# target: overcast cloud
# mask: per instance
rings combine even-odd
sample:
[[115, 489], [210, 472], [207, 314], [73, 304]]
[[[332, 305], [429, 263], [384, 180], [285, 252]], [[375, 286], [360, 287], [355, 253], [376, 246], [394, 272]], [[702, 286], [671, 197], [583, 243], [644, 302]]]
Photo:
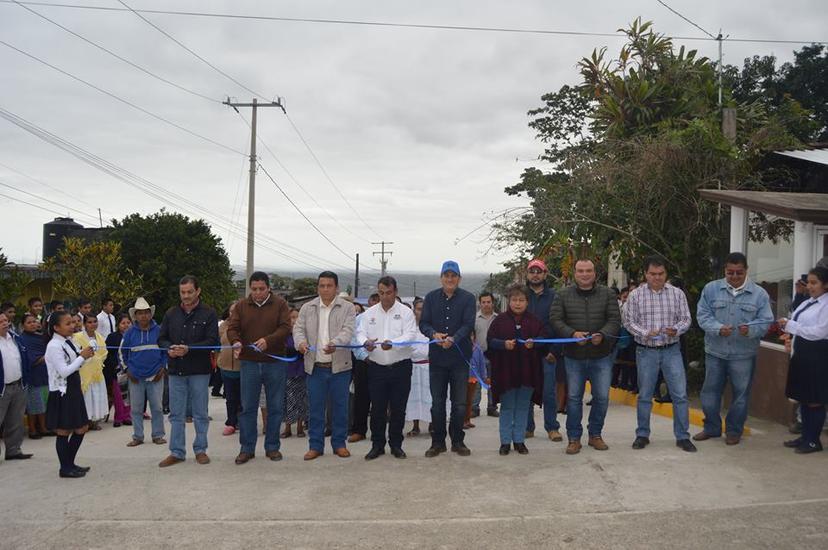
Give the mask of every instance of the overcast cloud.
[[[393, 270], [436, 270], [443, 259], [455, 258], [466, 271], [497, 271], [504, 256], [497, 253], [482, 257], [484, 232], [455, 245], [454, 240], [479, 225], [486, 213], [523, 203], [502, 193], [542, 149], [527, 126], [526, 111], [537, 106], [541, 95], [577, 80], [576, 62], [603, 44], [617, 52], [622, 40], [607, 38], [450, 31], [147, 15], [152, 21], [247, 86], [264, 94], [284, 97], [286, 108], [330, 174], [374, 231], [369, 230], [337, 195], [278, 109], [259, 110], [259, 134], [300, 184], [339, 222], [319, 209], [264, 149], [259, 151], [262, 163], [303, 211], [340, 247], [371, 262], [371, 241], [394, 240]], [[172, 128], [0, 45], [0, 106], [140, 176], [195, 201], [220, 216], [246, 224], [247, 159]], [[196, 0], [173, 2], [131, 0], [132, 8], [188, 10], [295, 17], [612, 32], [640, 15], [655, 22], [657, 31], [682, 36], [702, 36], [701, 32], [652, 0], [616, 2], [350, 1], [274, 2]], [[0, 39], [159, 115], [245, 153], [249, 147], [249, 130], [233, 110], [176, 90], [107, 55], [14, 4], [0, 3]], [[87, 226], [94, 222], [69, 208], [108, 218], [156, 212], [165, 205], [0, 119], [0, 163], [68, 192], [72, 200], [0, 166], [0, 182], [67, 205], [65, 211]], [[181, 85], [220, 100], [229, 95], [248, 102], [251, 94], [213, 71], [131, 13], [30, 6], [76, 32]], [[672, 1], [671, 5], [714, 34], [721, 28], [733, 38], [828, 40], [824, 1]], [[352, 265], [306, 224], [261, 172], [257, 180], [257, 232], [315, 254], [301, 265], [264, 248], [256, 248], [256, 265], [289, 268], [329, 265]], [[28, 264], [41, 259], [42, 224], [54, 215], [0, 196], [5, 228], [0, 245], [11, 260]], [[773, 54], [785, 62], [799, 46], [786, 44], [725, 43], [725, 63], [740, 64], [746, 56]], [[244, 264], [244, 240], [217, 227], [234, 264]], [[687, 42], [706, 56], [716, 56], [715, 42]], [[0, 185], [0, 193], [31, 202], [37, 199]], [[77, 1], [118, 8], [116, 0]]]

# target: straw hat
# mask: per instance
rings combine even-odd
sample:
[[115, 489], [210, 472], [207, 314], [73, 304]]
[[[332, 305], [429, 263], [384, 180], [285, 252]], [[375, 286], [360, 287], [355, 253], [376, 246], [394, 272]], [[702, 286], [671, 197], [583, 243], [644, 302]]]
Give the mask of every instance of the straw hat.
[[129, 309], [129, 315], [132, 320], [135, 321], [135, 312], [143, 310], [150, 310], [151, 316], [155, 315], [156, 308], [153, 304], [152, 306], [148, 303], [144, 297], [140, 297], [136, 299], [134, 306]]

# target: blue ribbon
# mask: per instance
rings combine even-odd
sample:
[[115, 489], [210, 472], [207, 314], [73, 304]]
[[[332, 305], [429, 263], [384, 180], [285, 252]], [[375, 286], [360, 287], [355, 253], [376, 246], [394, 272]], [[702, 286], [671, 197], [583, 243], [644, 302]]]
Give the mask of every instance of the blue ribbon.
[[[265, 356], [284, 362], [293, 362], [298, 360], [300, 356], [285, 357], [269, 354], [259, 350], [255, 345], [251, 344], [246, 346]], [[211, 350], [236, 349], [232, 346], [228, 346], [220, 345], [218, 346], [186, 346], [191, 350]], [[139, 353], [143, 351], [169, 351], [170, 348], [166, 348], [158, 347], [159, 348], [144, 349], [136, 351], [135, 353]], [[132, 347], [107, 346], [106, 349], [112, 349], [116, 350], [121, 349], [132, 351]]]

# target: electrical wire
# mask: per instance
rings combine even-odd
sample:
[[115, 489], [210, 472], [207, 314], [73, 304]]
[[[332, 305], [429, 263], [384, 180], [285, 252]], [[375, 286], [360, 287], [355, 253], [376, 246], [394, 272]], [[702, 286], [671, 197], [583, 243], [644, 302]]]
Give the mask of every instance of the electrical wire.
[[153, 72], [148, 69], [133, 62], [63, 25], [41, 13], [27, 6], [16, 0], [10, 0], [22, 8], [65, 31], [92, 46], [125, 63], [153, 78], [187, 93], [214, 103], [221, 104], [221, 100], [206, 95], [190, 89], [174, 82]]
[[306, 148], [326, 178], [346, 204], [354, 213], [362, 223], [367, 228], [379, 238], [384, 238], [366, 222], [359, 212], [350, 202], [333, 180], [301, 132], [285, 110], [284, 114], [291, 126]]
[[256, 96], [264, 98], [268, 96], [260, 94], [249, 88], [236, 79], [219, 68], [182, 43], [166, 31], [139, 13], [141, 10], [136, 10], [131, 7], [122, 0], [118, 0], [118, 2], [142, 20], [172, 41], [195, 57], [215, 71], [222, 75], [240, 87]]
[[209, 138], [135, 104], [117, 95], [56, 66], [32, 54], [14, 46], [0, 39], [1, 44], [64, 75], [93, 89], [132, 108], [141, 112], [155, 119], [211, 144], [223, 149], [239, 155], [244, 155], [244, 153], [236, 149]]
[[[213, 219], [203, 216], [207, 222], [224, 231], [228, 225], [214, 220], [220, 216], [189, 200], [130, 172], [48, 131], [5, 109], [0, 106], [0, 118], [3, 118], [35, 136], [63, 150], [87, 164], [137, 189], [163, 203], [175, 211], [186, 212], [198, 210], [209, 214]], [[319, 265], [296, 257], [261, 242], [257, 241], [257, 246], [294, 262], [305, 265], [314, 269], [323, 270]], [[327, 259], [321, 258], [285, 243], [279, 243], [281, 247], [294, 249], [303, 255], [312, 258], [319, 258], [324, 266], [332, 263]], [[236, 234], [246, 239], [246, 233], [243, 228], [236, 228], [231, 225], [231, 230]], [[272, 238], [262, 239], [271, 242], [279, 242]], [[338, 268], [351, 269], [336, 263]], [[182, 203], [191, 208], [182, 208]]]
[[657, 2], [676, 15], [701, 31], [712, 39], [717, 41], [717, 37], [712, 34], [702, 27], [680, 13], [661, 0], [657, 0]]
[[0, 186], [8, 188], [33, 198], [40, 201], [64, 208], [68, 211], [77, 213], [88, 220], [93, 220], [96, 224], [98, 221], [98, 216], [96, 216], [80, 210], [72, 208], [64, 204], [40, 196], [30, 192], [11, 185], [0, 180]]
[[65, 215], [65, 212], [61, 212], [50, 209], [41, 205], [36, 204], [14, 197], [1, 193], [0, 192], [0, 197], [1, 197], [24, 204], [46, 211], [61, 217]]
[[[132, 11], [138, 14], [150, 14], [210, 18], [282, 22], [384, 27], [435, 30], [525, 34], [625, 38], [619, 33], [523, 28], [430, 24], [417, 24], [375, 21], [317, 18], [298, 18], [260, 15], [249, 15], [213, 12], [183, 11], [152, 9], [127, 9], [115, 7], [84, 5], [68, 3], [24, 1], [23, 4], [65, 8], [116, 12], [121, 11]], [[759, 43], [814, 44], [828, 44], [828, 41], [760, 39], [754, 38], [733, 39], [729, 37], [729, 41]], [[708, 41], [716, 39], [693, 36], [665, 36], [670, 39], [693, 41]], [[0, 3], [10, 3], [14, 0], [0, 0]]]

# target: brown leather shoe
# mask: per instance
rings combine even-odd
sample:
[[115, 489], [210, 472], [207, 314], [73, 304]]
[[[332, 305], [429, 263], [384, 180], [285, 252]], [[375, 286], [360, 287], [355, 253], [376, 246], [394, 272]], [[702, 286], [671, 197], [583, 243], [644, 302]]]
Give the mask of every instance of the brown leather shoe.
[[588, 441], [588, 445], [594, 448], [595, 450], [604, 451], [609, 449], [608, 445], [604, 442], [601, 436], [590, 436]]
[[579, 453], [582, 447], [582, 446], [579, 440], [569, 440], [565, 453], [569, 455], [574, 455]]
[[357, 433], [353, 433], [348, 437], [347, 442], [351, 443], [355, 443], [366, 439], [366, 436], [362, 434]]
[[727, 445], [731, 446], [739, 444], [741, 440], [741, 436], [739, 435], [727, 435], [725, 441], [726, 445]]
[[235, 464], [239, 465], [244, 464], [256, 457], [255, 454], [251, 454], [243, 452], [240, 452], [235, 459]]
[[171, 455], [169, 455], [159, 463], [159, 467], [163, 468], [174, 465], [179, 463], [184, 462], [184, 459]]
[[720, 434], [719, 436], [715, 436], [710, 434], [705, 431], [702, 431], [694, 435], [692, 439], [696, 441], [705, 441], [709, 439], [720, 437]]
[[210, 463], [210, 459], [206, 453], [199, 453], [195, 455], [195, 459], [197, 463], [201, 465], [205, 465]]
[[334, 452], [335, 455], [341, 458], [347, 458], [351, 456], [351, 454], [346, 447], [341, 447], [341, 448], [335, 449]]
[[167, 443], [167, 440], [162, 437], [158, 437], [160, 438], [154, 438], [152, 439], [153, 443], [158, 445], [162, 445]]
[[128, 447], [135, 447], [143, 444], [144, 442], [145, 441], [133, 438], [125, 445]]
[[278, 461], [282, 460], [283, 457], [281, 452], [277, 450], [273, 451], [267, 451], [266, 453], [266, 457], [273, 461]]
[[322, 456], [322, 452], [312, 449], [305, 453], [304, 458], [305, 461], [313, 460], [321, 456]]
[[562, 437], [561, 433], [557, 430], [552, 430], [548, 432], [548, 436], [551, 441], [556, 442], [561, 442], [563, 438]]

